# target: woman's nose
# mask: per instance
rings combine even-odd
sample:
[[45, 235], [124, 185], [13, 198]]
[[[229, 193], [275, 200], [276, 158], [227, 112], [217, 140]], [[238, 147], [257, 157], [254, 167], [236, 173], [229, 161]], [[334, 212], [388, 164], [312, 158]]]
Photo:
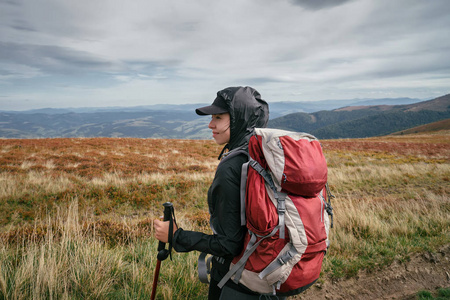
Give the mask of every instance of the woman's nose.
[[215, 120], [211, 120], [209, 123], [208, 128], [212, 129], [216, 126], [215, 125], [213, 121]]

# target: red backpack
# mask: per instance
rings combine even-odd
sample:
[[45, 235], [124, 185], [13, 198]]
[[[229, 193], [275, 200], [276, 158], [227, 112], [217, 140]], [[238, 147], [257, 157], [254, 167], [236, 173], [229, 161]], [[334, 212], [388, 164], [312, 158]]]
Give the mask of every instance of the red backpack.
[[273, 129], [255, 129], [255, 135], [250, 138], [248, 150], [249, 160], [242, 168], [241, 207], [242, 222], [248, 229], [242, 253], [233, 260], [229, 271], [219, 284], [221, 288], [230, 279], [245, 286], [256, 293], [288, 296], [300, 293], [313, 284], [319, 277], [323, 259], [329, 244], [328, 236], [330, 225], [328, 215], [333, 215], [330, 203], [331, 194], [327, 193], [327, 165], [319, 141], [312, 135]]

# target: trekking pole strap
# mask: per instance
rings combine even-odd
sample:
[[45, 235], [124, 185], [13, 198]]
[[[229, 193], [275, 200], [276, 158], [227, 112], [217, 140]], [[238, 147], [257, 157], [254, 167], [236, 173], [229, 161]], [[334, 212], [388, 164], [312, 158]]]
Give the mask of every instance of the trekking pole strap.
[[157, 259], [160, 261], [166, 260], [165, 259], [170, 256], [171, 261], [172, 259], [172, 255], [171, 255], [173, 240], [173, 231], [174, 221], [176, 225], [173, 205], [171, 202], [167, 202], [163, 204], [164, 208], [164, 215], [163, 220], [165, 221], [169, 221], [168, 243], [169, 245], [167, 250], [165, 247], [165, 243], [164, 243], [160, 241], [158, 244], [158, 248]]
[[170, 255], [171, 260], [172, 259], [171, 252], [172, 248], [173, 234], [173, 224], [175, 221], [174, 209], [171, 202], [167, 202], [163, 203], [164, 209], [163, 221], [169, 221], [169, 230], [168, 237], [169, 249], [165, 249], [165, 243], [159, 241], [157, 251], [157, 262], [155, 270], [153, 282], [152, 291], [150, 299], [153, 300], [155, 299], [161, 263], [164, 260]]
[[171, 260], [172, 260], [172, 256], [173, 240], [173, 233], [174, 223], [176, 226], [176, 221], [174, 211], [174, 209], [172, 205], [169, 206], [170, 211], [169, 222], [168, 243], [169, 244], [168, 249], [169, 255]]

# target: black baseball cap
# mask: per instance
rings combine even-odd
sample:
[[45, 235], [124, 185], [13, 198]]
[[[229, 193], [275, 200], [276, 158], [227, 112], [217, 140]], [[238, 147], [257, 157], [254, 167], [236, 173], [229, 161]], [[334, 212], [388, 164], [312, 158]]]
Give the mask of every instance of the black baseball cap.
[[224, 99], [220, 96], [217, 96], [216, 98], [211, 105], [203, 107], [196, 109], [196, 113], [199, 115], [210, 115], [227, 113], [228, 112], [228, 108], [226, 104]]

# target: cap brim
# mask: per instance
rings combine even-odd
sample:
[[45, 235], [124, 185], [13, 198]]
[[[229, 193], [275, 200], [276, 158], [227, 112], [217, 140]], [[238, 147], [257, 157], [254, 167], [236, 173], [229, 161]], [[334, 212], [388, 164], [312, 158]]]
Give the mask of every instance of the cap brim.
[[196, 113], [199, 115], [210, 115], [227, 113], [229, 111], [221, 107], [213, 105], [208, 105], [210, 106], [207, 106], [196, 109]]

